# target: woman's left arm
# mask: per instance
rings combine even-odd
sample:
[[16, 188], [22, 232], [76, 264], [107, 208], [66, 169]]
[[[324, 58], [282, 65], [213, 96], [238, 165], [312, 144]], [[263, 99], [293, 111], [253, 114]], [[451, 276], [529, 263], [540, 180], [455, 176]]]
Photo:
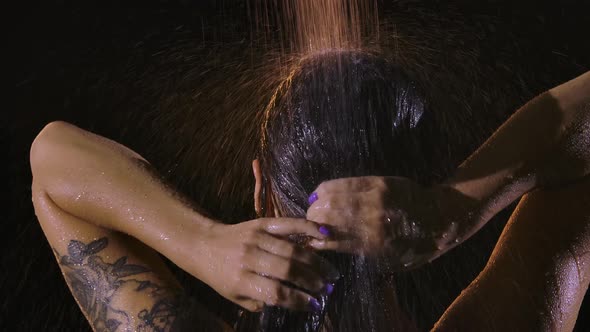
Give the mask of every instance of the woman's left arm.
[[570, 331], [574, 328], [580, 308], [590, 281], [590, 176], [586, 176], [582, 181], [558, 188], [536, 190], [525, 195], [508, 222], [486, 266], [476, 279], [467, 287], [445, 312], [432, 331]]
[[402, 267], [413, 267], [432, 260], [464, 241], [480, 229], [494, 215], [525, 194], [535, 189], [557, 187], [579, 181], [590, 172], [590, 71], [540, 95], [522, 107], [511, 117], [474, 153], [459, 167], [454, 176], [443, 184], [428, 188], [424, 188], [408, 179], [396, 177], [362, 177], [332, 180], [322, 183], [312, 196], [315, 200], [308, 210], [307, 219], [332, 226], [338, 234], [344, 234], [352, 240], [346, 243], [312, 241], [311, 245], [321, 250], [376, 252], [389, 254]]
[[533, 189], [559, 186], [579, 181], [590, 172], [590, 71], [551, 90], [535, 98], [520, 109], [493, 134], [484, 144], [461, 165], [455, 175], [445, 184], [466, 197], [478, 202], [479, 210], [476, 217], [466, 228], [466, 237], [470, 236], [478, 230], [493, 216], [517, 199]]
[[[485, 268], [451, 305], [434, 327], [432, 331], [461, 331], [465, 330], [492, 331], [514, 330], [573, 331], [579, 311], [590, 281], [590, 147], [590, 72], [553, 89], [529, 103], [539, 105], [527, 111], [527, 106], [513, 116], [490, 140], [462, 165], [454, 179], [448, 183], [458, 190], [482, 202], [485, 209], [478, 222], [481, 223], [523, 193], [528, 192], [519, 203], [504, 230]], [[521, 138], [511, 146], [504, 140], [505, 147], [492, 145], [500, 139], [509, 139], [508, 133]], [[518, 129], [535, 122], [546, 130], [518, 133]], [[535, 145], [536, 141], [521, 141], [531, 137], [541, 144]], [[485, 172], [486, 167], [497, 172]], [[502, 168], [508, 176], [501, 176]], [[498, 167], [503, 161], [507, 167]], [[507, 155], [500, 154], [503, 149]]]

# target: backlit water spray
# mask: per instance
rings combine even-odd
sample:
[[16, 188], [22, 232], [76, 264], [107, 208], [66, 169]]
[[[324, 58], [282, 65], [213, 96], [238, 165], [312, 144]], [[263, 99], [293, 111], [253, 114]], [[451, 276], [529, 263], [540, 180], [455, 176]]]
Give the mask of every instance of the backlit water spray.
[[[429, 82], [428, 91], [437, 93], [436, 110], [448, 110], [435, 123], [441, 127], [428, 133], [428, 137], [441, 137], [435, 141], [429, 140], [428, 162], [410, 161], [417, 149], [406, 149], [407, 155], [399, 156], [403, 169], [387, 174], [412, 177], [414, 173], [443, 177], [452, 165], [465, 157], [447, 151], [464, 149], [466, 143], [473, 144], [478, 125], [470, 115], [472, 107], [478, 110], [490, 108], [488, 100], [497, 101], [496, 109], [512, 109], [513, 106], [499, 105], [509, 98], [505, 90], [487, 90], [487, 94], [478, 93], [465, 97], [460, 94], [491, 82], [498, 68], [486, 72], [476, 71], [480, 49], [472, 44], [466, 47], [461, 17], [441, 19], [438, 14], [421, 11], [417, 6], [405, 7], [387, 15], [387, 20], [379, 18], [377, 5], [375, 1], [297, 0], [280, 1], [260, 0], [247, 2], [249, 38], [221, 43], [217, 37], [210, 43], [187, 40], [185, 44], [178, 41], [151, 57], [159, 61], [153, 72], [145, 70], [135, 83], [154, 95], [157, 103], [148, 105], [151, 131], [159, 133], [153, 140], [178, 142], [174, 144], [152, 144], [158, 147], [150, 150], [149, 160], [160, 160], [158, 168], [169, 171], [168, 176], [179, 188], [218, 218], [226, 222], [240, 222], [252, 216], [252, 181], [250, 165], [260, 143], [261, 128], [269, 102], [281, 96], [280, 86], [290, 87], [284, 82], [306, 63], [328, 58], [336, 53], [360, 52], [375, 54], [421, 76], [419, 82]], [[378, 275], [392, 275], [387, 264], [376, 265], [362, 257], [352, 257], [354, 261], [340, 272], [361, 287], [348, 289], [339, 283], [332, 298], [347, 289], [339, 301], [348, 303], [356, 310], [341, 312], [330, 320], [345, 318], [337, 331], [346, 331], [345, 324], [352, 328], [365, 318], [364, 331], [381, 331], [366, 319], [370, 314], [393, 317], [399, 322], [395, 308], [366, 305], [379, 289], [389, 289], [379, 295], [385, 303], [398, 303], [412, 320], [423, 328], [430, 328], [456, 294], [448, 290], [451, 284], [459, 291], [480, 269], [473, 263], [468, 274], [451, 260], [405, 274], [396, 274], [395, 287], [392, 278], [382, 278]], [[311, 317], [303, 327], [297, 324], [281, 325], [281, 317], [276, 317], [277, 331], [311, 331], [325, 321]], [[245, 313], [238, 324], [239, 331], [254, 331], [260, 324], [259, 316]], [[335, 75], [332, 81], [337, 82], [340, 78]]]
[[[266, 131], [265, 126], [283, 95], [299, 88], [292, 81], [294, 77], [306, 75], [300, 71], [302, 65], [317, 71], [326, 69], [331, 72], [318, 75], [346, 85], [340, 71], [332, 71], [333, 66], [315, 68], [314, 58], [319, 57], [338, 58], [342, 55], [349, 61], [349, 54], [355, 53], [353, 62], [367, 61], [361, 53], [369, 50], [374, 51], [379, 39], [379, 19], [377, 1], [341, 0], [290, 0], [281, 2], [271, 1], [251, 2], [250, 12], [253, 40], [263, 41], [266, 47], [278, 49], [277, 55], [280, 60], [282, 80], [267, 106], [263, 119], [262, 133]], [[251, 330], [257, 323], [259, 331], [350, 331], [361, 328], [365, 331], [375, 331], [385, 329], [384, 321], [391, 321], [395, 307], [391, 284], [387, 282], [378, 286], [378, 274], [391, 274], [389, 263], [377, 265], [362, 256], [346, 256], [338, 255], [330, 258], [341, 270], [344, 280], [337, 284], [337, 300], [348, 304], [338, 303], [328, 310], [330, 299], [325, 295], [318, 297], [322, 308], [318, 313], [294, 313], [283, 309], [266, 307], [259, 321], [246, 322], [239, 330]], [[318, 91], [322, 89], [322, 81], [306, 82], [314, 86], [318, 86]]]

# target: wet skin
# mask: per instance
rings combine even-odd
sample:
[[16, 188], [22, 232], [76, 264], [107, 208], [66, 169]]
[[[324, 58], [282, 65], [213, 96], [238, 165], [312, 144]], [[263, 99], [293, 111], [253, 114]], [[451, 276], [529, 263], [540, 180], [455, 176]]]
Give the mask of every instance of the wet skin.
[[[314, 239], [309, 244], [317, 250], [351, 251], [351, 238], [365, 254], [390, 249], [386, 245], [366, 246], [376, 230], [390, 230], [389, 238], [375, 243], [392, 244], [392, 255], [401, 268], [415, 266], [437, 257], [466, 239], [502, 208], [519, 197], [535, 189], [579, 182], [589, 173], [588, 115], [590, 92], [590, 72], [550, 91], [550, 104], [543, 96], [522, 108], [461, 166], [454, 177], [441, 186], [463, 194], [454, 196], [476, 203], [467, 207], [434, 190], [417, 187], [403, 179], [344, 179], [322, 184], [318, 189], [318, 198], [309, 209], [307, 219], [258, 219], [230, 226], [205, 217], [156, 178], [146, 168], [147, 162], [134, 152], [116, 143], [64, 123], [51, 123], [39, 134], [30, 150], [33, 175], [33, 203], [41, 225], [56, 254], [72, 291], [86, 316], [95, 329], [122, 323], [136, 329], [162, 308], [159, 303], [171, 303], [157, 324], [168, 324], [165, 330], [171, 330], [184, 302], [176, 300], [183, 292], [155, 252], [160, 252], [189, 273], [211, 286], [222, 295], [249, 310], [259, 310], [264, 303], [306, 310], [313, 310], [313, 294], [323, 290], [333, 273], [328, 265], [310, 250], [297, 247], [284, 238], [289, 234], [305, 234]], [[535, 312], [546, 310], [563, 315], [545, 319], [549, 328], [570, 330], [588, 284], [587, 243], [588, 216], [587, 205], [569, 206], [568, 219], [559, 229], [563, 234], [554, 246], [543, 246], [549, 264], [531, 259], [530, 272], [515, 274], [517, 264], [500, 258], [512, 250], [520, 250], [525, 260], [538, 254], [529, 241], [540, 243], [556, 232], [549, 222], [532, 222], [541, 216], [532, 212], [551, 203], [556, 209], [588, 192], [587, 181], [580, 185], [562, 188], [571, 200], [561, 201], [551, 198], [551, 193], [535, 193], [522, 202], [502, 238], [486, 270], [449, 310], [437, 328], [453, 331], [454, 315], [472, 315], [471, 307], [461, 306], [463, 299], [477, 298], [478, 290], [502, 287], [497, 281], [513, 273], [515, 278], [526, 273], [545, 281], [545, 272], [552, 271], [555, 280], [570, 279], [572, 263], [579, 267], [577, 284], [554, 295], [555, 300]], [[392, 192], [413, 189], [415, 199], [404, 202], [390, 200]], [[74, 276], [85, 268], [104, 278], [94, 283]], [[436, 208], [421, 216], [413, 204], [426, 202]], [[320, 230], [320, 223], [339, 231], [328, 239]], [[400, 249], [421, 248], [419, 255], [399, 255]], [[283, 285], [277, 278], [304, 287], [306, 293]], [[540, 286], [524, 291], [523, 297], [548, 290]], [[531, 226], [542, 232], [538, 238], [526, 238]], [[112, 277], [117, 269], [130, 270], [121, 280]], [[417, 226], [387, 228], [400, 220]], [[212, 324], [229, 326], [209, 315], [203, 315]], [[162, 292], [146, 297], [142, 291], [156, 288]], [[350, 201], [363, 199], [362, 204], [341, 204], [334, 208], [339, 201]], [[97, 282], [107, 285], [96, 294], [88, 291], [97, 287]], [[503, 304], [508, 298], [498, 297], [493, 300]], [[116, 308], [100, 305], [116, 301]], [[441, 221], [432, 232], [433, 220]], [[524, 322], [536, 318], [533, 312]], [[127, 287], [132, 282], [139, 287]]]

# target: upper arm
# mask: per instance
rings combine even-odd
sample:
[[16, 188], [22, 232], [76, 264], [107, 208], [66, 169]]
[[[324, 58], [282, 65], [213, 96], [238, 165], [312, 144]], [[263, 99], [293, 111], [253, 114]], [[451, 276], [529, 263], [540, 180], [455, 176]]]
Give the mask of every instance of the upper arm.
[[157, 325], [171, 327], [181, 304], [182, 290], [156, 252], [135, 239], [124, 234], [101, 228], [72, 216], [55, 205], [43, 191], [33, 185], [33, 201], [38, 219], [53, 250], [66, 281], [76, 300], [89, 322], [95, 330], [112, 329], [117, 326], [130, 328], [134, 330]]
[[537, 190], [524, 196], [505, 228], [486, 267], [467, 289], [454, 301], [434, 328], [438, 331], [486, 330], [493, 331], [512, 330], [518, 327], [525, 330], [569, 331], [574, 327], [580, 307], [590, 281], [590, 176], [586, 177], [579, 182], [562, 188]]

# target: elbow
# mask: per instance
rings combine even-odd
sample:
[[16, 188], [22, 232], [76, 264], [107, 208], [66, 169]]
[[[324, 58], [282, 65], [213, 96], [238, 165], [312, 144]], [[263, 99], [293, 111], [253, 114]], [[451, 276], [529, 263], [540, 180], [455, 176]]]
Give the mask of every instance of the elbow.
[[44, 174], [52, 167], [48, 167], [57, 159], [59, 159], [59, 153], [58, 152], [61, 142], [64, 142], [63, 137], [71, 131], [72, 125], [62, 121], [54, 121], [47, 124], [39, 133], [35, 138], [30, 149], [30, 164], [33, 177], [33, 183], [38, 183], [44, 176]]

